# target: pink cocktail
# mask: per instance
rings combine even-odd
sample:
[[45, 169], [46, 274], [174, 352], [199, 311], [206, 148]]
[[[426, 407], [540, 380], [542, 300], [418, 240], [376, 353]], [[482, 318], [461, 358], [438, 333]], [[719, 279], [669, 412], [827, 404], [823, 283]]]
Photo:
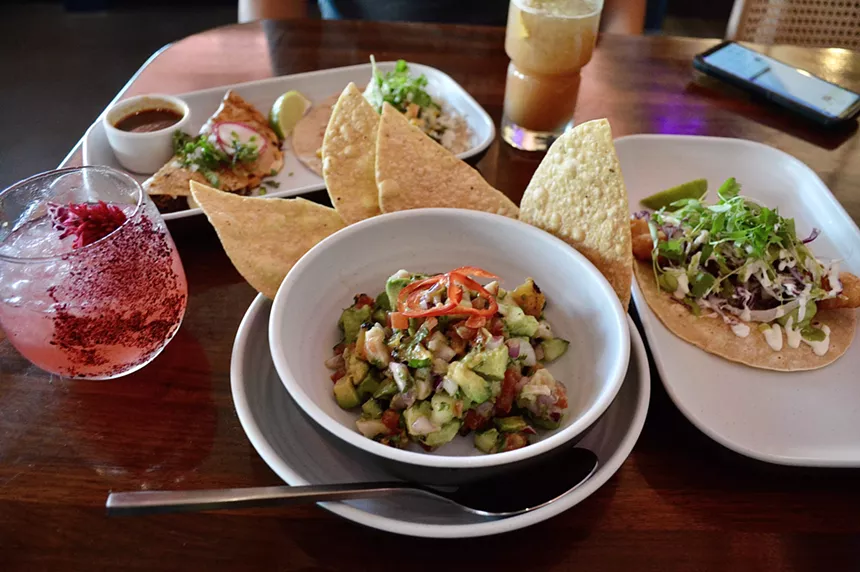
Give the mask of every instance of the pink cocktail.
[[187, 283], [177, 250], [158, 211], [135, 181], [123, 173], [102, 167], [85, 167], [44, 173], [18, 183], [0, 194], [0, 324], [13, 345], [29, 360], [46, 371], [74, 378], [109, 379], [130, 373], [150, 362], [169, 343], [181, 324], [187, 301]]

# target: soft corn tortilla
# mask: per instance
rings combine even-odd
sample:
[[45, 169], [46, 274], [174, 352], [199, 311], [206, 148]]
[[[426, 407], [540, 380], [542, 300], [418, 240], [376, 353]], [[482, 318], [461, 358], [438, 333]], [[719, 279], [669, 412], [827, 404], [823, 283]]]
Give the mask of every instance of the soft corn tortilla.
[[344, 90], [334, 108], [325, 133], [322, 149], [323, 174], [328, 193], [334, 207], [347, 225], [380, 214], [379, 202], [375, 176], [376, 139], [379, 116], [354, 84], [350, 83]]
[[419, 208], [458, 208], [484, 211], [516, 218], [518, 207], [502, 193], [487, 183], [477, 171], [444, 148], [411, 123], [393, 107], [386, 103], [380, 119], [376, 151], [376, 179], [381, 210], [385, 213]]
[[793, 349], [784, 344], [783, 349], [778, 352], [772, 350], [754, 324], [750, 324], [750, 334], [745, 338], [737, 337], [721, 318], [697, 317], [683, 304], [673, 299], [670, 293], [660, 290], [655, 280], [651, 263], [635, 260], [634, 269], [638, 285], [650, 308], [670, 331], [680, 338], [712, 354], [756, 368], [779, 371], [799, 371], [817, 369], [828, 365], [843, 355], [852, 342], [856, 326], [856, 309], [820, 310], [814, 318], [831, 328], [829, 351], [823, 356], [817, 356], [808, 345], [801, 343], [799, 348]]
[[632, 278], [632, 257], [628, 199], [609, 124], [605, 118], [580, 124], [556, 140], [540, 164], [525, 192], [520, 207], [520, 220], [546, 230], [569, 244], [588, 258], [608, 280], [626, 310], [629, 304]]
[[331, 116], [333, 108], [339, 98], [339, 94], [335, 94], [312, 107], [310, 111], [297, 122], [290, 139], [293, 151], [296, 157], [308, 168], [319, 176], [323, 176], [321, 153], [321, 149], [323, 145], [325, 132]]
[[[218, 177], [220, 190], [246, 194], [252, 189], [260, 185], [264, 177], [270, 176], [272, 172], [279, 172], [283, 167], [283, 154], [278, 137], [270, 127], [268, 121], [259, 111], [233, 91], [227, 91], [219, 107], [214, 114], [201, 129], [200, 133], [210, 133], [216, 123], [227, 122], [235, 122], [244, 123], [258, 132], [268, 143], [265, 151], [252, 163], [220, 167], [215, 173]], [[157, 172], [142, 184], [149, 195], [181, 197], [190, 195], [189, 182], [194, 181], [204, 184], [208, 181], [200, 171], [193, 171], [180, 165], [178, 157], [174, 156]]]
[[311, 248], [323, 239], [345, 226], [339, 215], [334, 210], [300, 198], [286, 200], [243, 197], [219, 191], [211, 187], [191, 181], [191, 193], [204, 212], [215, 229], [228, 256], [241, 275], [258, 291], [270, 299], [274, 298], [283, 279], [296, 262]]

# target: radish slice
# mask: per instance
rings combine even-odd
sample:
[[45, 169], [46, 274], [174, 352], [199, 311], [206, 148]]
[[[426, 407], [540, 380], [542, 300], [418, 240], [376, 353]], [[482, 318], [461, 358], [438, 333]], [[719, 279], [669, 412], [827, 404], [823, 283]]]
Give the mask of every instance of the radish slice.
[[228, 154], [233, 155], [235, 151], [233, 143], [237, 141], [243, 145], [252, 146], [256, 147], [258, 155], [262, 155], [266, 148], [268, 143], [265, 137], [260, 133], [251, 127], [243, 123], [233, 122], [216, 123], [213, 127], [213, 131], [217, 138], [218, 143], [222, 150]]

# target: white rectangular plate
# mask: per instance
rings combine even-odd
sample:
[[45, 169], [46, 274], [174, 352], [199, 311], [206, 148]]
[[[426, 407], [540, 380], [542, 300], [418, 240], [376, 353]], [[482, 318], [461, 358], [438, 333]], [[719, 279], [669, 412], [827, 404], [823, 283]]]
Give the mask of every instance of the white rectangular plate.
[[[279, 77], [213, 88], [179, 95], [189, 106], [192, 115], [188, 130], [195, 134], [216, 110], [227, 90], [232, 89], [267, 116], [276, 98], [290, 90], [298, 90], [315, 104], [341, 92], [350, 81], [363, 88], [371, 79], [371, 68], [370, 63]], [[489, 115], [463, 88], [448, 75], [432, 67], [409, 63], [411, 74], [424, 74], [428, 79], [427, 91], [435, 98], [439, 98], [466, 120], [472, 132], [473, 144], [471, 149], [458, 155], [462, 160], [483, 152], [495, 138], [495, 127]], [[289, 139], [284, 145], [284, 168], [273, 180], [279, 183], [278, 189], [267, 189], [266, 198], [294, 196], [325, 189], [324, 180], [302, 164], [293, 153]], [[83, 142], [83, 161], [85, 165], [104, 165], [125, 171], [116, 160], [107, 140], [102, 121], [104, 111], [85, 134]], [[165, 220], [182, 218], [202, 213], [196, 208], [163, 215]], [[376, 65], [383, 72], [393, 70], [396, 62], [383, 62]], [[144, 181], [148, 176], [129, 173], [139, 181]]]
[[[771, 463], [812, 466], [860, 466], [860, 340], [855, 339], [848, 351], [831, 366], [808, 372], [774, 372], [746, 367], [707, 353], [672, 335], [651, 311], [634, 281], [633, 296], [662, 381], [675, 404], [693, 424], [719, 443], [742, 454]], [[857, 274], [860, 269], [860, 231], [816, 174], [796, 158], [768, 146], [744, 140], [692, 136], [636, 135], [617, 139], [616, 146], [630, 198], [631, 211], [642, 210], [639, 201], [650, 194], [696, 178], [707, 178], [712, 201], [717, 187], [728, 177], [735, 177], [742, 186], [743, 193], [779, 209], [782, 216], [795, 217], [798, 235], [806, 236], [814, 226], [823, 231], [811, 246], [818, 257], [843, 259], [841, 268]]]

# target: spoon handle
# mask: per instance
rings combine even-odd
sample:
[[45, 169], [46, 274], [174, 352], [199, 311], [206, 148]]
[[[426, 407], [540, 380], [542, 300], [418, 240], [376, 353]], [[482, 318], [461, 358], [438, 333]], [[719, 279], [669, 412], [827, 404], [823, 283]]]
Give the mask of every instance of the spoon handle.
[[162, 513], [204, 511], [212, 510], [279, 506], [382, 497], [399, 490], [412, 488], [409, 484], [401, 482], [369, 482], [365, 483], [324, 485], [253, 487], [247, 488], [185, 491], [145, 491], [110, 493], [106, 503], [107, 515], [112, 516], [157, 514]]

